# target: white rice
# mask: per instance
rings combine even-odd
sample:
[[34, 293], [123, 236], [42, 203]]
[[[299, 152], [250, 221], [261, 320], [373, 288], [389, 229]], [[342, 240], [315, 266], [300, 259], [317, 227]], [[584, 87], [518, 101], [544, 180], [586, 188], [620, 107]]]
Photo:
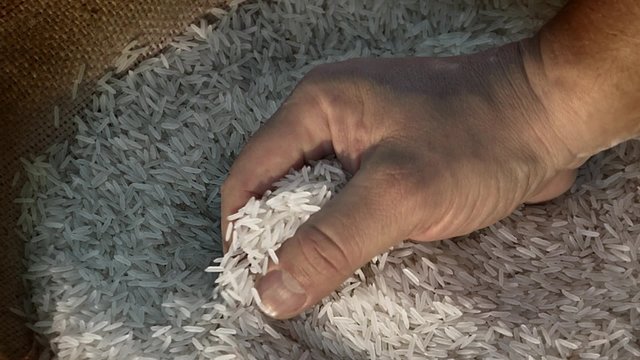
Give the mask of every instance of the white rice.
[[71, 94], [72, 100], [76, 100], [77, 94], [79, 87], [82, 83], [84, 76], [84, 75], [86, 68], [86, 64], [83, 63], [79, 68], [77, 73], [76, 78], [73, 82]]
[[59, 106], [54, 106], [53, 110], [54, 126], [56, 128], [58, 128], [60, 125], [60, 117]]
[[278, 247], [347, 181], [338, 163], [324, 161], [291, 173], [262, 199], [250, 201], [236, 216], [227, 236], [235, 239], [229, 253], [222, 257], [219, 211], [219, 188], [241, 146], [277, 108], [303, 75], [316, 64], [363, 56], [447, 55], [474, 52], [528, 36], [555, 13], [563, 1], [389, 1], [377, 0], [319, 1], [282, 1], [275, 3], [254, 2], [210, 11], [219, 21], [192, 25], [160, 55], [135, 65], [143, 51], [132, 43], [114, 63], [121, 76], [104, 75], [89, 105], [73, 119], [78, 128], [74, 143], [54, 144], [45, 154], [24, 162], [26, 183], [17, 201], [24, 208], [19, 220], [20, 236], [26, 237], [27, 279], [37, 313], [26, 312], [32, 328], [41, 333], [60, 359], [431, 359], [435, 358], [550, 359], [630, 359], [639, 357], [640, 301], [639, 281], [640, 211], [636, 197], [640, 179], [640, 144], [631, 141], [595, 157], [584, 169], [570, 194], [545, 205], [524, 207], [498, 224], [460, 239], [426, 244], [404, 243], [371, 261], [320, 304], [291, 321], [274, 321], [262, 315], [259, 296], [253, 287], [256, 274], [263, 273]]

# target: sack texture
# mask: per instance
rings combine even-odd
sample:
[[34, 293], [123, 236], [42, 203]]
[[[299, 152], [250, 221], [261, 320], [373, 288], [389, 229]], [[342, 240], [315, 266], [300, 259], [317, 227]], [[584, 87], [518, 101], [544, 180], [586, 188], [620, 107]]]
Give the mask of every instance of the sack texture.
[[[20, 275], [23, 271], [24, 244], [14, 230], [20, 211], [19, 206], [12, 201], [19, 193], [24, 173], [16, 186], [12, 186], [15, 173], [21, 169], [19, 158], [41, 154], [50, 144], [70, 138], [73, 134], [73, 123], [63, 120], [80, 109], [88, 98], [95, 81], [108, 71], [123, 48], [133, 40], [137, 40], [140, 46], [149, 46], [149, 56], [165, 46], [172, 37], [211, 8], [220, 6], [229, 0], [140, 0], [136, 1], [116, 0], [4, 0], [0, 6], [0, 201], [2, 208], [0, 215], [0, 322], [0, 360], [37, 358], [38, 350], [33, 336], [24, 324], [25, 320], [9, 311], [10, 308], [22, 309], [26, 296], [26, 290]], [[79, 70], [83, 63], [86, 68], [83, 82], [79, 86], [77, 99], [71, 100], [71, 91]], [[60, 125], [54, 126], [54, 105], [59, 105]]]

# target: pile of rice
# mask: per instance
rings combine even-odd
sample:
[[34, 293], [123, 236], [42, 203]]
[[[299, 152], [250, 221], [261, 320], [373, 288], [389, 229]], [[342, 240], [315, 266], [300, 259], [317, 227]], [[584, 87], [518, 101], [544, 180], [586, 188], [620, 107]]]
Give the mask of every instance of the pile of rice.
[[[281, 243], [347, 181], [337, 163], [325, 160], [291, 173], [262, 199], [250, 201], [234, 218], [232, 250], [222, 258], [219, 210], [219, 187], [240, 148], [314, 64], [362, 56], [447, 55], [474, 52], [531, 35], [556, 12], [563, 1], [398, 1], [364, 0], [319, 1], [285, 0], [273, 3], [255, 2], [212, 11], [219, 21], [192, 26], [159, 56], [144, 61], [125, 74], [104, 77], [99, 83], [91, 104], [74, 118], [78, 134], [73, 142], [53, 145], [45, 155], [24, 161], [27, 180], [17, 200], [24, 207], [18, 225], [26, 243], [27, 278], [36, 310], [30, 326], [49, 340], [59, 359], [429, 359], [433, 358], [572, 359], [626, 359], [639, 357], [640, 313], [640, 207], [636, 201], [640, 182], [640, 143], [629, 142], [596, 157], [585, 167], [570, 194], [546, 205], [524, 207], [499, 224], [461, 239], [425, 244], [406, 243], [374, 259], [320, 304], [292, 321], [272, 321], [261, 314], [253, 282]], [[131, 63], [131, 55], [118, 60]]]

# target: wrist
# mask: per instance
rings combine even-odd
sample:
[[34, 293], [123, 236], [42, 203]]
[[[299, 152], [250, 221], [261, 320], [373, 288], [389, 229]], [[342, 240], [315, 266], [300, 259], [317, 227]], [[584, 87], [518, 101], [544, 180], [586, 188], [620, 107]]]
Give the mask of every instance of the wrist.
[[635, 46], [622, 31], [625, 25], [603, 24], [598, 23], [600, 9], [587, 7], [588, 2], [571, 2], [552, 22], [544, 27], [536, 37], [524, 41], [531, 54], [526, 62], [527, 71], [538, 75], [530, 77], [531, 84], [545, 106], [556, 130], [573, 154], [578, 165], [594, 154], [640, 135], [640, 72], [636, 66], [637, 47], [629, 49], [630, 44]]
[[524, 62], [531, 86], [546, 109], [552, 129], [568, 151], [570, 158], [565, 160], [566, 167], [578, 167], [592, 155], [640, 135], [640, 119], [632, 103], [628, 98], [629, 94], [621, 94], [598, 85], [589, 70], [568, 64], [564, 58], [566, 50], [558, 50], [552, 39], [544, 38], [539, 35], [534, 38], [522, 41], [523, 46], [527, 48]]

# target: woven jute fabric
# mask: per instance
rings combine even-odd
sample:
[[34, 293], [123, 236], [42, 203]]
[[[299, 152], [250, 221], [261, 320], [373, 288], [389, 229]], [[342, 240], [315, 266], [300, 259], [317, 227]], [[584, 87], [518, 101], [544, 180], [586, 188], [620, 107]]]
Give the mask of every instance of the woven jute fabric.
[[[21, 210], [13, 201], [20, 191], [20, 185], [12, 187], [14, 174], [21, 169], [19, 158], [40, 154], [53, 143], [70, 138], [73, 134], [73, 125], [64, 119], [80, 109], [90, 95], [92, 86], [109, 68], [123, 48], [135, 39], [142, 46], [150, 46], [149, 55], [165, 46], [171, 38], [210, 9], [221, 6], [224, 0], [4, 0], [0, 4], [0, 205], [2, 209], [0, 216], [0, 328], [0, 360], [34, 358], [39, 353], [34, 337], [24, 325], [25, 320], [10, 312], [8, 308], [22, 309], [27, 293], [20, 275], [24, 270], [24, 244], [14, 231]], [[81, 64], [86, 66], [85, 76], [75, 100], [71, 100], [71, 90]], [[53, 115], [55, 105], [59, 105], [61, 122], [58, 127], [54, 126]]]

